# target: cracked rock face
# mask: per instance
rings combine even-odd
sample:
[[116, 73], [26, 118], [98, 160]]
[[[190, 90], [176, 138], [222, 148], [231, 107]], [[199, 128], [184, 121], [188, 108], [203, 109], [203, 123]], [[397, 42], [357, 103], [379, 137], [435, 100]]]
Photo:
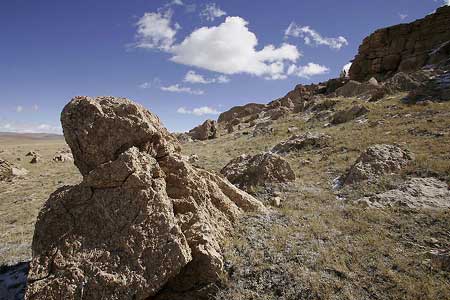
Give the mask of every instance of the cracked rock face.
[[360, 156], [350, 169], [346, 175], [344, 181], [345, 184], [350, 184], [366, 180], [373, 181], [377, 179], [381, 175], [399, 172], [402, 168], [406, 167], [413, 158], [412, 154], [408, 151], [401, 148], [395, 145], [379, 144], [367, 148]]
[[288, 161], [276, 154], [270, 152], [262, 153], [253, 156], [244, 154], [230, 161], [220, 172], [232, 183], [245, 190], [249, 190], [256, 186], [263, 186], [269, 183], [280, 183], [294, 181], [295, 179], [295, 175]]
[[272, 148], [272, 153], [282, 154], [286, 154], [293, 151], [298, 151], [310, 148], [314, 149], [318, 149], [326, 146], [330, 138], [331, 137], [327, 135], [322, 133], [315, 133], [307, 132], [307, 133], [295, 135], [292, 136], [288, 139], [279, 143]]
[[217, 280], [223, 270], [223, 262], [220, 245], [232, 228], [233, 222], [242, 211], [264, 211], [262, 204], [217, 175], [195, 168], [185, 161], [177, 151], [178, 147], [156, 116], [135, 103], [123, 98], [103, 97], [96, 98], [76, 97], [64, 109], [62, 115], [64, 133], [67, 141], [74, 154], [75, 163], [83, 175], [83, 180], [79, 185], [62, 187], [52, 194], [38, 215], [32, 247], [33, 253], [25, 299], [169, 299], [183, 299], [186, 294], [198, 297], [198, 293], [204, 293], [206, 287]]

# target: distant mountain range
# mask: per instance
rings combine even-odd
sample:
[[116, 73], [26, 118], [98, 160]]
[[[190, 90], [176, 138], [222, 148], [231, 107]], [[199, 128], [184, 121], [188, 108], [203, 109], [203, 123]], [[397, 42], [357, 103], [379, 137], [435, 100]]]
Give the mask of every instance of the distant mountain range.
[[63, 135], [54, 134], [48, 133], [27, 133], [7, 132], [0, 132], [0, 138], [15, 139], [22, 139], [43, 140], [53, 140], [64, 139]]

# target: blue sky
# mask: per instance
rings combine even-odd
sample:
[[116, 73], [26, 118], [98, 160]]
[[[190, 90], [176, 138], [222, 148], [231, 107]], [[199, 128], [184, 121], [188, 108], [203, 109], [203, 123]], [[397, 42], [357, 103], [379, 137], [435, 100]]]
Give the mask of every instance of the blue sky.
[[133, 99], [160, 116], [166, 126], [173, 131], [188, 130], [208, 118], [217, 118], [217, 114], [233, 106], [253, 102], [266, 103], [284, 95], [297, 84], [324, 81], [339, 74], [343, 66], [353, 58], [362, 39], [376, 29], [421, 18], [445, 3], [441, 0], [398, 0], [346, 1], [314, 0], [244, 1], [238, 0], [216, 1], [173, 0], [165, 1], [143, 0], [5, 0], [0, 2], [0, 131], [45, 132], [60, 132], [59, 115], [65, 104], [75, 95], [113, 95]]

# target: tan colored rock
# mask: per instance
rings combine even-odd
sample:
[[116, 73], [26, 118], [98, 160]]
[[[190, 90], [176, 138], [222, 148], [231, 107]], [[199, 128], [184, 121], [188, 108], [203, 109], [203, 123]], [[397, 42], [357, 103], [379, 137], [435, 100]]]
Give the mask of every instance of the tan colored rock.
[[204, 140], [213, 139], [217, 137], [217, 122], [213, 120], [206, 120], [204, 123], [190, 130], [188, 134], [194, 139], [197, 140]]
[[34, 155], [30, 161], [31, 164], [35, 164], [41, 161], [41, 160], [40, 156], [36, 155], [35, 156]]
[[359, 105], [355, 105], [348, 109], [335, 112], [332, 117], [331, 119], [331, 123], [334, 124], [338, 124], [345, 123], [363, 115], [367, 114], [369, 111], [365, 106], [358, 104]]
[[403, 184], [397, 189], [390, 190], [383, 193], [368, 197], [363, 198], [358, 200], [357, 203], [373, 208], [396, 207], [444, 209], [450, 208], [450, 191], [446, 183], [434, 178], [412, 178], [412, 179]]
[[22, 177], [26, 176], [29, 172], [24, 168], [19, 168], [15, 166], [6, 160], [0, 159], [0, 181], [9, 181], [13, 179], [15, 177]]
[[412, 154], [408, 151], [394, 145], [381, 144], [379, 145], [375, 145], [368, 148], [363, 152], [347, 173], [344, 179], [344, 184], [350, 184], [366, 180], [375, 181], [379, 176], [387, 174], [399, 172], [402, 169], [408, 165], [413, 158]]
[[286, 154], [292, 151], [297, 151], [307, 149], [316, 149], [325, 147], [328, 143], [330, 136], [320, 133], [315, 133], [307, 132], [307, 133], [295, 135], [292, 136], [288, 139], [279, 143], [272, 148], [271, 152], [278, 154]]
[[218, 122], [221, 123], [229, 122], [236, 119], [240, 119], [253, 115], [260, 113], [266, 106], [267, 105], [254, 103], [250, 103], [242, 106], [236, 106], [227, 111], [220, 114], [218, 118]]
[[[33, 257], [28, 278], [26, 299], [32, 300], [81, 299], [133, 299], [162, 298], [170, 293], [171, 299], [183, 299], [185, 293], [205, 293], [198, 287], [205, 287], [214, 283], [223, 271], [223, 261], [220, 245], [232, 229], [233, 222], [242, 211], [266, 211], [261, 203], [217, 175], [195, 168], [182, 158], [173, 139], [156, 117], [142, 107], [127, 99], [108, 97], [91, 98], [78, 96], [68, 104], [62, 113], [63, 127], [67, 142], [76, 155], [75, 163], [83, 174], [83, 180], [79, 185], [62, 187], [52, 194], [39, 214], [32, 243]], [[111, 138], [120, 146], [115, 145], [110, 141], [97, 140], [106, 132], [115, 132], [115, 123], [122, 133], [137, 131], [132, 136], [113, 134]], [[92, 150], [102, 145], [106, 147], [102, 153], [111, 160], [101, 162], [100, 157], [92, 154]], [[89, 124], [98, 124], [92, 128], [85, 128], [90, 134], [81, 131], [72, 124]], [[85, 120], [76, 120], [82, 113]], [[81, 148], [87, 152], [78, 152]]]
[[371, 81], [363, 83], [351, 80], [341, 87], [337, 89], [335, 93], [339, 97], [357, 97], [363, 99], [369, 99], [376, 91], [380, 89], [380, 87], [376, 81], [376, 79], [372, 78]]
[[280, 183], [289, 182], [295, 180], [295, 175], [289, 163], [279, 155], [268, 152], [252, 156], [244, 154], [230, 161], [220, 172], [232, 183], [245, 190], [250, 190], [254, 187], [259, 186], [264, 186], [271, 183]]

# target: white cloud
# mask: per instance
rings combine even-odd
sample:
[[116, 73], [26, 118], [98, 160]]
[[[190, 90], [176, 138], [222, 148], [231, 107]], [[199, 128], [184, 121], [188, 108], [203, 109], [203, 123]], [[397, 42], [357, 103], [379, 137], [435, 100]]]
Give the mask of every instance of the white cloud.
[[206, 4], [204, 9], [200, 12], [200, 16], [204, 18], [209, 21], [214, 21], [215, 19], [226, 15], [227, 13], [219, 8], [215, 3], [208, 3], [210, 4]]
[[0, 131], [7, 132], [30, 133], [50, 133], [61, 134], [62, 130], [61, 126], [54, 125], [45, 123], [36, 124], [32, 123], [26, 123], [14, 122], [0, 121]]
[[187, 93], [195, 95], [203, 95], [205, 91], [201, 90], [194, 90], [189, 87], [185, 87], [178, 85], [180, 84], [176, 84], [174, 85], [167, 86], [165, 87], [161, 87], [161, 90], [169, 92], [182, 93]]
[[175, 45], [170, 49], [173, 54], [171, 60], [177, 63], [193, 66], [225, 74], [232, 74], [245, 73], [259, 76], [276, 77], [284, 73], [284, 61], [289, 61], [294, 62], [301, 56], [295, 45], [285, 44], [278, 48], [272, 45], [265, 46], [262, 50], [258, 51], [255, 48], [258, 43], [255, 34], [249, 31], [245, 20], [239, 17], [227, 17], [225, 21], [218, 26], [200, 28], [194, 31], [179, 44]]
[[329, 68], [325, 66], [313, 63], [311, 63], [311, 62], [304, 66], [300, 66], [292, 65], [288, 68], [287, 74], [305, 78], [309, 78], [312, 76], [325, 74], [329, 72]]
[[407, 18], [409, 16], [406, 14], [401, 14], [400, 12], [399, 17], [402, 21], [403, 20]]
[[159, 87], [161, 84], [161, 80], [158, 78], [154, 78], [153, 80], [146, 82], [144, 82], [138, 85], [139, 88], [143, 89], [147, 89], [153, 87]]
[[20, 113], [21, 112], [23, 111], [23, 106], [19, 105], [17, 106], [16, 107], [16, 112]]
[[135, 47], [151, 49], [158, 49], [166, 51], [169, 51], [175, 40], [175, 36], [180, 27], [178, 24], [171, 25], [172, 12], [170, 9], [165, 12], [151, 13], [145, 13], [136, 24], [137, 26], [137, 31], [136, 35], [137, 43]]
[[347, 64], [343, 66], [342, 71], [345, 72], [345, 76], [348, 77], [349, 75], [349, 71], [352, 64], [350, 61], [348, 64], [347, 62]]
[[450, 0], [443, 0], [443, 4], [449, 6], [450, 6]]
[[312, 29], [308, 26], [304, 26], [302, 27], [293, 22], [289, 26], [285, 31], [285, 37], [291, 36], [294, 37], [300, 37], [304, 39], [305, 44], [310, 45], [324, 45], [334, 49], [338, 50], [344, 46], [348, 45], [348, 42], [345, 37], [341, 36], [336, 38], [332, 38], [324, 37], [316, 31]]
[[192, 114], [197, 116], [210, 115], [216, 115], [220, 114], [220, 112], [213, 108], [206, 106], [202, 106], [204, 107], [195, 108], [191, 110], [187, 109], [183, 107], [179, 107], [177, 110], [177, 113], [184, 114]]
[[203, 75], [199, 74], [192, 70], [191, 70], [186, 73], [186, 74], [183, 80], [184, 82], [195, 83], [205, 84], [216, 83], [227, 83], [231, 80], [229, 78], [223, 75], [218, 76], [215, 78], [205, 78]]

